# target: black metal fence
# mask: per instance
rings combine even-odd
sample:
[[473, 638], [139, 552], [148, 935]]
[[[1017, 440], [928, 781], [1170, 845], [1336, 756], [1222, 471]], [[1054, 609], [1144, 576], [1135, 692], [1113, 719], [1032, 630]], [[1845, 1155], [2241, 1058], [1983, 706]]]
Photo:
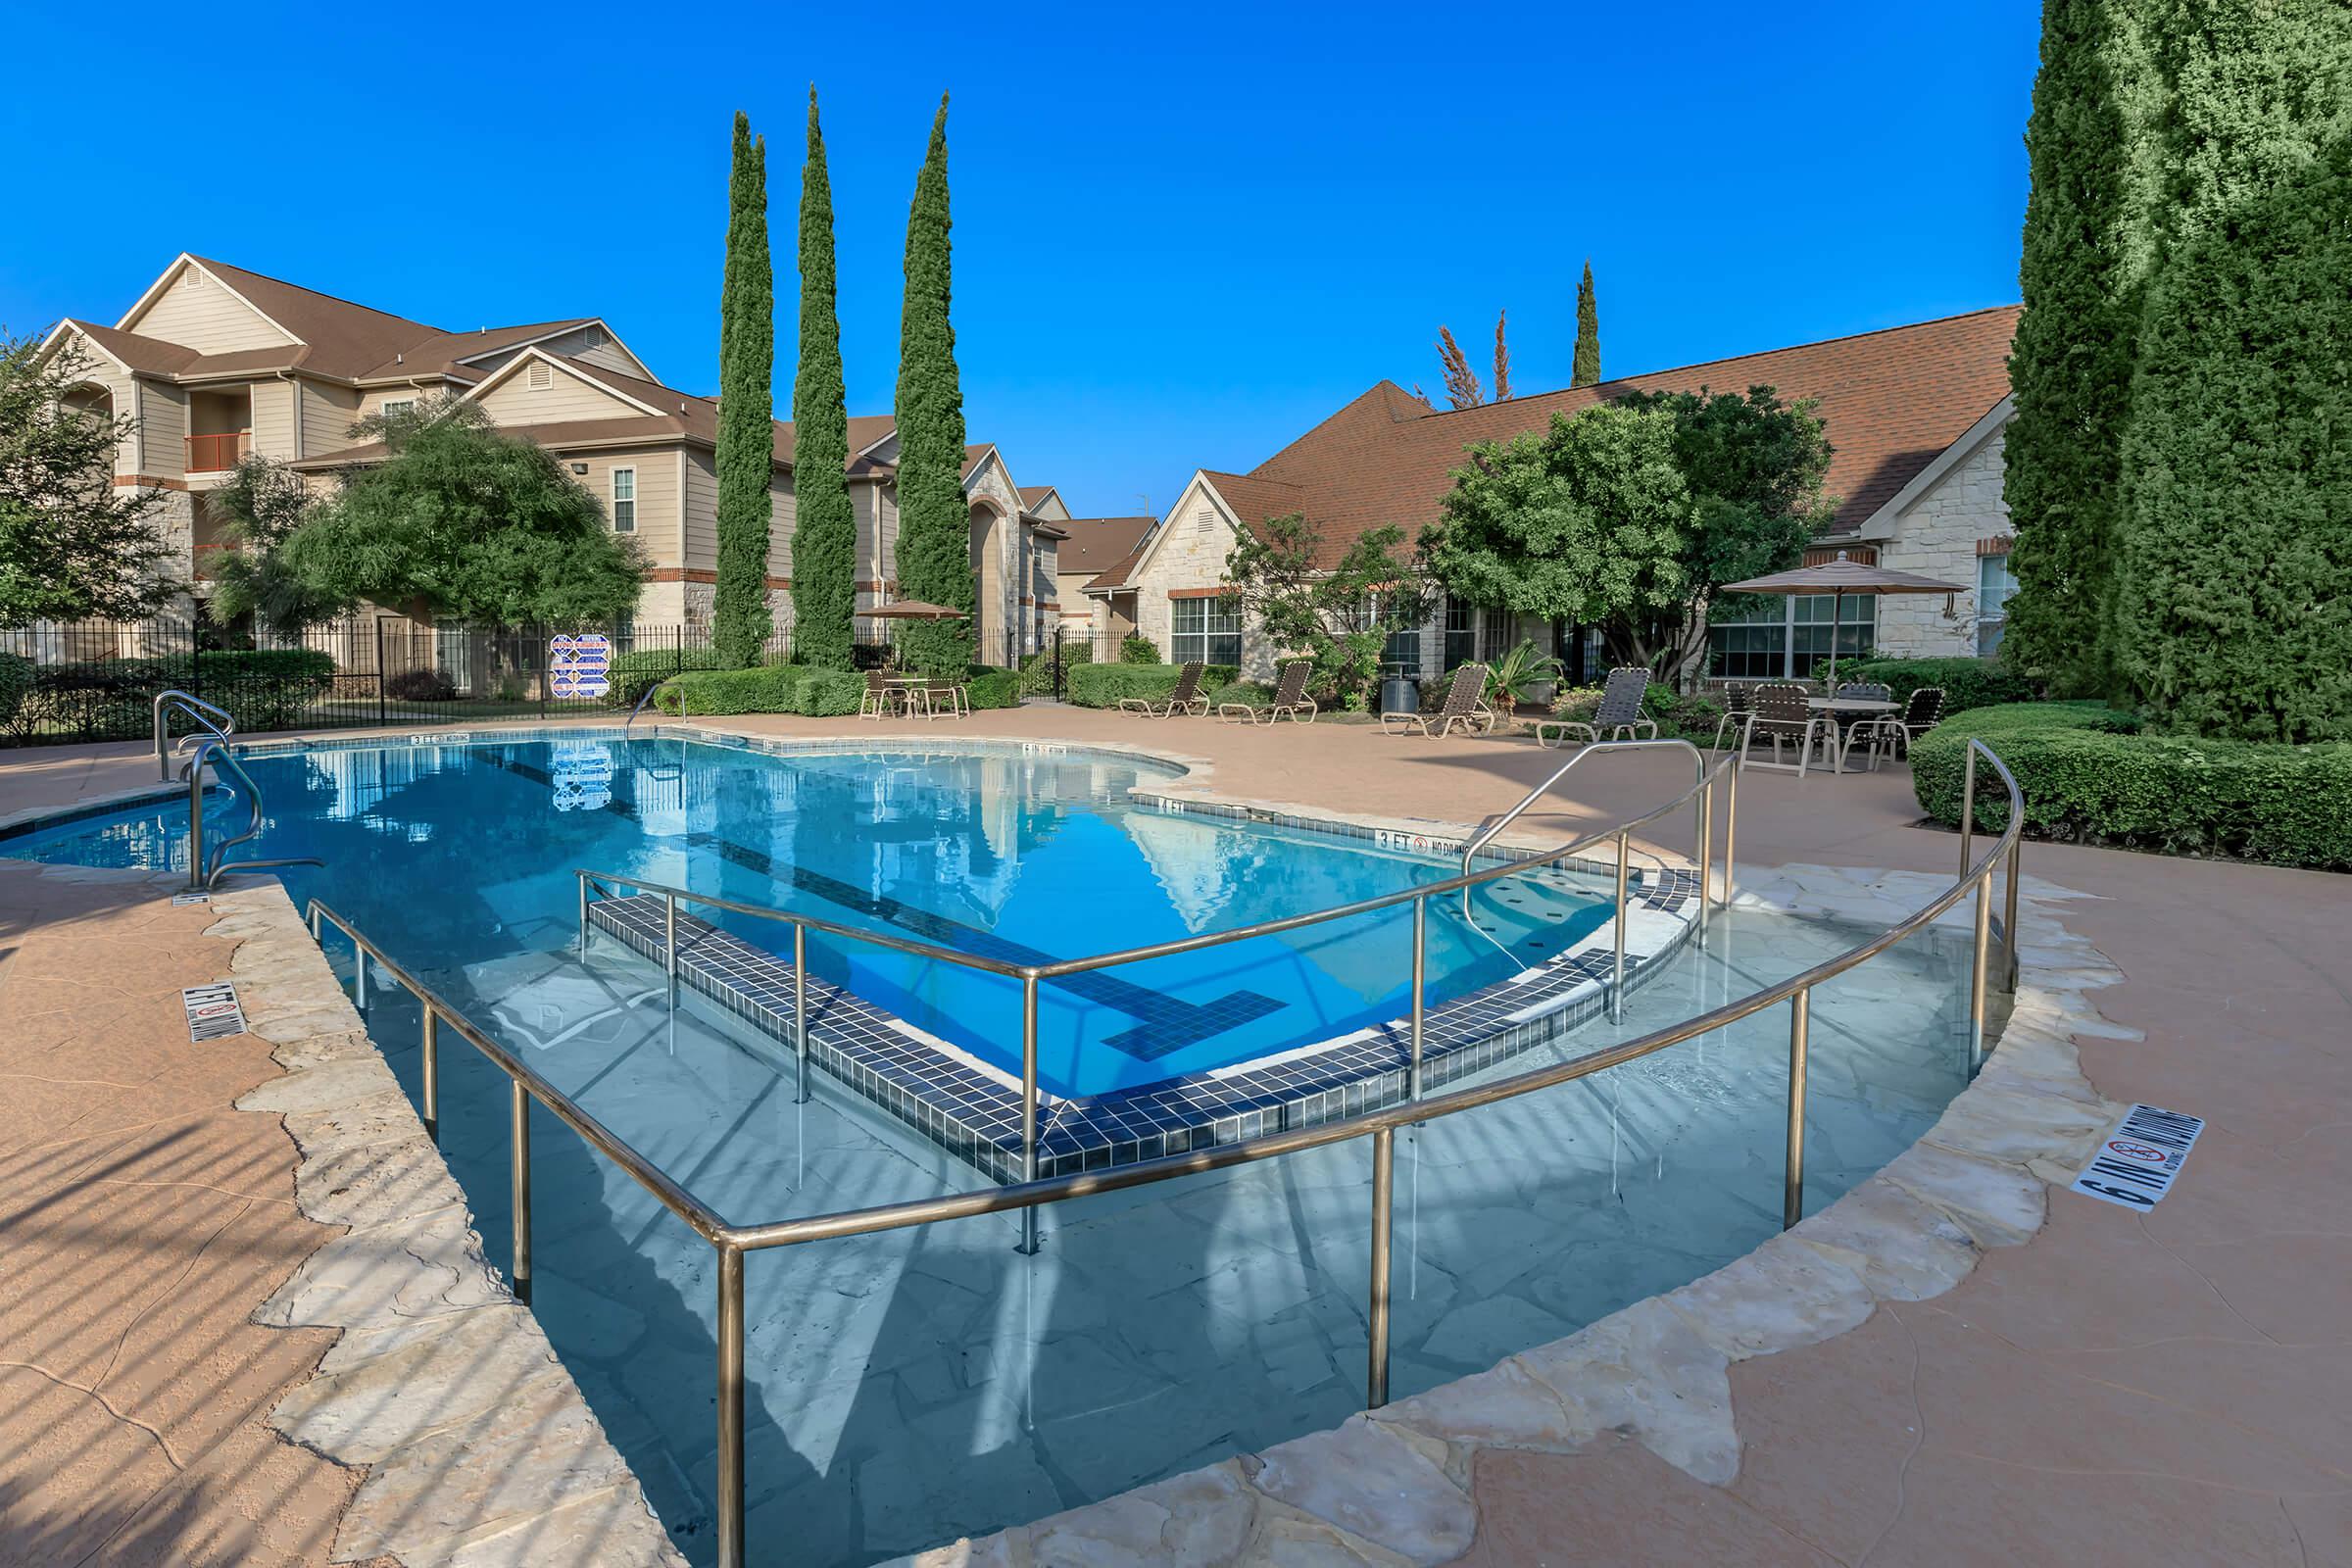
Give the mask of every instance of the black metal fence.
[[[0, 745], [142, 739], [152, 734], [152, 700], [163, 690], [180, 688], [231, 712], [240, 734], [302, 728], [419, 726], [507, 717], [625, 713], [648, 687], [676, 673], [718, 665], [707, 626], [635, 624], [568, 631], [564, 628], [420, 624], [402, 618], [380, 616], [289, 634], [228, 640], [216, 627], [182, 620], [51, 625], [0, 631]], [[562, 668], [554, 639], [584, 633], [606, 637], [609, 656], [602, 683]]]

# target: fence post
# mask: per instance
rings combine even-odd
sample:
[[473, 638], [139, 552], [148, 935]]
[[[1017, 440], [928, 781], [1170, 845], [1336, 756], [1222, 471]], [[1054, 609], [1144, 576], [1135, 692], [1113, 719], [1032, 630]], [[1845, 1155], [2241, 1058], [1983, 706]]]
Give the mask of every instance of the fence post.
[[375, 664], [378, 693], [378, 728], [387, 725], [388, 672], [385, 662], [385, 642], [382, 616], [376, 616], [373, 621], [375, 642]]

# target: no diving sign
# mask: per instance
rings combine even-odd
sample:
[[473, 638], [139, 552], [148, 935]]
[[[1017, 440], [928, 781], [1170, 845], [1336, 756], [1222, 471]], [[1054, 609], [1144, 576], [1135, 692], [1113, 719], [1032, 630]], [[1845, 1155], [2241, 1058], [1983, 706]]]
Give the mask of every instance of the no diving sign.
[[2169, 1190], [2205, 1124], [2201, 1118], [2144, 1104], [2132, 1105], [2073, 1184], [2073, 1190], [2106, 1202], [2140, 1209], [2152, 1207]]
[[233, 981], [182, 990], [190, 1043], [200, 1043], [246, 1033], [247, 1026]]

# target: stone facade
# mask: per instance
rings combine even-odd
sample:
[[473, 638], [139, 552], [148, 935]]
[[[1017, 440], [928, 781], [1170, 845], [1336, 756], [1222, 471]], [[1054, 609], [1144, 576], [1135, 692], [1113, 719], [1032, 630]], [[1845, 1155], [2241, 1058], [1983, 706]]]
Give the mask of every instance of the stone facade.
[[1931, 595], [1895, 595], [1880, 601], [1877, 647], [1882, 654], [1908, 657], [1975, 656], [1977, 645], [1980, 540], [2008, 537], [2012, 530], [2003, 496], [2003, 437], [1996, 429], [1891, 519], [1892, 534], [1880, 545], [1880, 561], [1885, 566], [1965, 586], [1965, 591], [1953, 596], [1953, 617], [1944, 618], [1945, 599]]

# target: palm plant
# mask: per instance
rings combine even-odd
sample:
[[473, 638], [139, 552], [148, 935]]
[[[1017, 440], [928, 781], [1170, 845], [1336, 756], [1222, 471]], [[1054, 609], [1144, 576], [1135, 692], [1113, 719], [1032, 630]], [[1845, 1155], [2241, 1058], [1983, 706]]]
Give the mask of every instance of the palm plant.
[[1513, 704], [1530, 699], [1538, 687], [1557, 682], [1564, 669], [1558, 659], [1543, 653], [1533, 641], [1524, 640], [1494, 660], [1490, 669], [1489, 692], [1490, 699], [1506, 699]]

